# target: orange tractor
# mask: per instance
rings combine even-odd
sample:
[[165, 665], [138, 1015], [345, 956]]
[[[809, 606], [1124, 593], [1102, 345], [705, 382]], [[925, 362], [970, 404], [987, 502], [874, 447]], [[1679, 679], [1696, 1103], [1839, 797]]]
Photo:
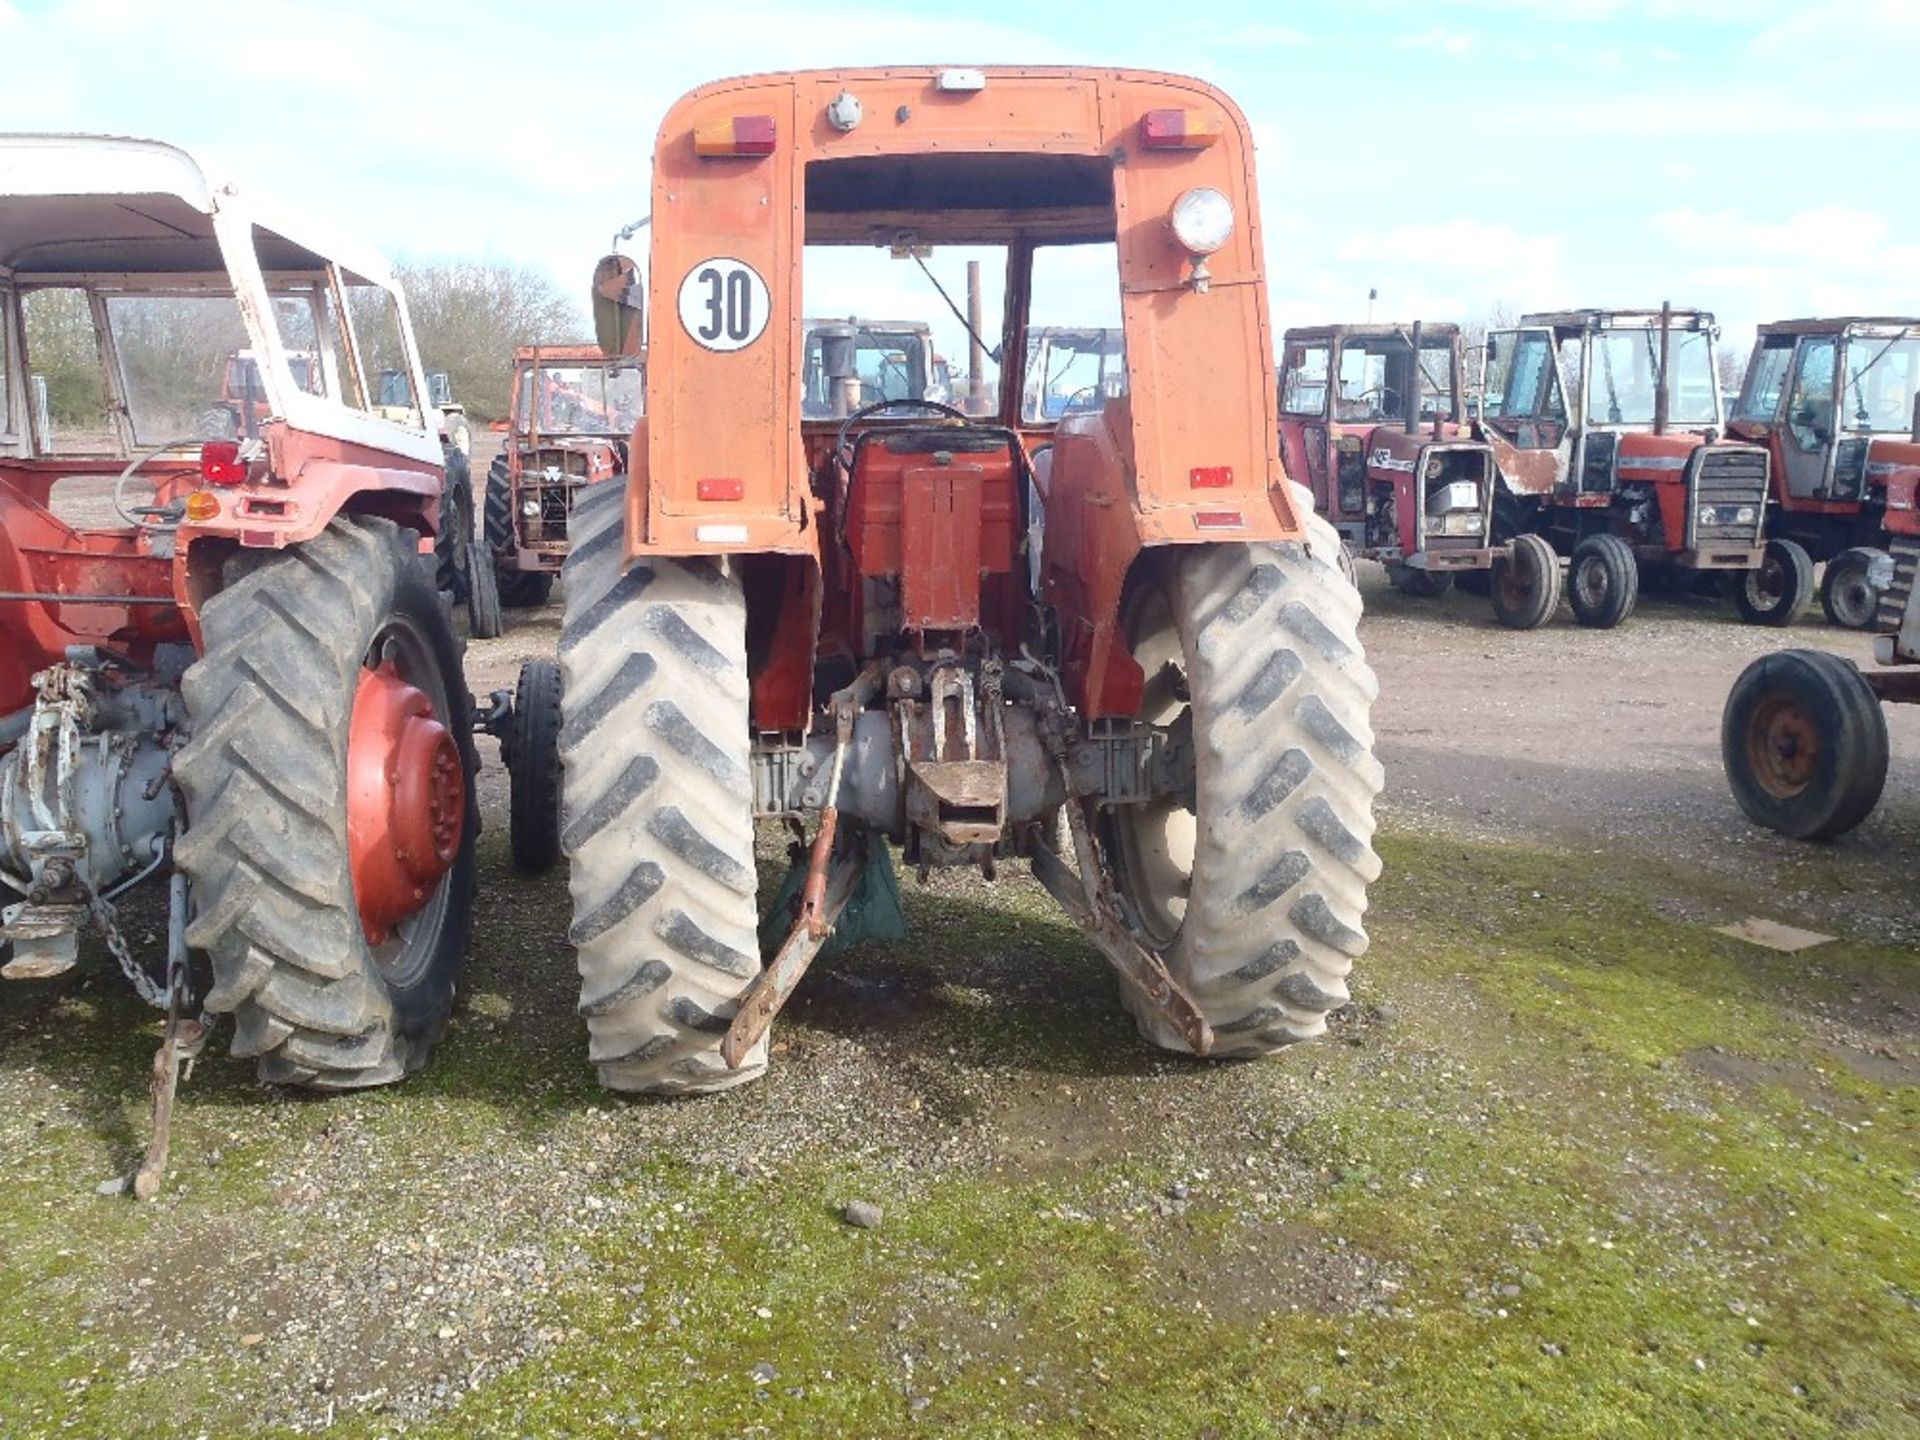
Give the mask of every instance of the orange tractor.
[[1764, 445], [1770, 454], [1775, 500], [1768, 533], [1796, 545], [1826, 566], [1820, 592], [1825, 613], [1833, 623], [1855, 629], [1873, 628], [1885, 578], [1890, 537], [1898, 532], [1895, 477], [1920, 463], [1920, 426], [1916, 426], [1915, 399], [1920, 390], [1920, 319], [1837, 318], [1787, 321], [1761, 326], [1727, 430], [1734, 438]]
[[[508, 438], [489, 469], [484, 504], [485, 541], [496, 569], [499, 604], [511, 608], [531, 608], [545, 603], [567, 552], [567, 521], [581, 489], [626, 472], [628, 442], [643, 405], [642, 369], [638, 359], [611, 357], [592, 344], [521, 347], [515, 355]], [[469, 612], [474, 634], [489, 637], [500, 634], [499, 610]]]
[[1334, 325], [1289, 330], [1285, 336], [1281, 382], [1281, 428], [1284, 460], [1290, 474], [1307, 477], [1318, 511], [1337, 529], [1350, 552], [1382, 562], [1393, 586], [1404, 594], [1432, 598], [1445, 594], [1460, 575], [1486, 580], [1499, 622], [1512, 628], [1535, 629], [1553, 615], [1560, 599], [1560, 569], [1551, 545], [1536, 535], [1519, 534], [1496, 547], [1491, 538], [1498, 474], [1489, 445], [1471, 434], [1463, 401], [1461, 339], [1456, 326], [1415, 322], [1410, 329], [1396, 324]]
[[1804, 551], [1790, 540], [1764, 538], [1769, 501], [1769, 459], [1763, 447], [1722, 439], [1721, 398], [1711, 350], [1718, 331], [1708, 313], [1663, 307], [1659, 310], [1588, 310], [1526, 315], [1515, 328], [1492, 332], [1487, 339], [1480, 433], [1492, 446], [1503, 484], [1494, 511], [1496, 541], [1535, 533], [1567, 559], [1566, 594], [1580, 624], [1607, 629], [1622, 622], [1634, 609], [1644, 572], [1676, 585], [1732, 574], [1739, 611], [1751, 623], [1787, 625], [1803, 614], [1812, 597], [1812, 567]]
[[[305, 236], [227, 185], [216, 188], [186, 153], [152, 142], [65, 136], [0, 136], [0, 935], [8, 980], [48, 979], [78, 963], [78, 933], [94, 927], [135, 990], [170, 1016], [156, 1067], [157, 1141], [135, 1189], [150, 1194], [164, 1168], [165, 1115], [179, 1067], [204, 1042], [211, 1015], [235, 1016], [234, 1049], [274, 1082], [326, 1090], [388, 1083], [423, 1063], [446, 1024], [467, 945], [474, 874], [473, 708], [431, 558], [446, 465], [403, 299], [376, 256]], [[170, 885], [165, 955], [145, 957], [119, 921], [114, 901], [150, 876]], [[201, 438], [200, 411], [236, 353], [251, 361], [239, 437]], [[402, 421], [380, 417], [368, 383], [384, 367], [405, 372], [416, 400]], [[28, 374], [46, 379], [48, 406], [29, 405]]]
[[[891, 845], [913, 866], [995, 868], [1019, 856], [1120, 973], [1122, 998], [1152, 1042], [1191, 1054], [1252, 1057], [1321, 1032], [1361, 951], [1379, 767], [1368, 717], [1376, 686], [1357, 637], [1360, 597], [1338, 567], [1339, 542], [1282, 470], [1252, 139], [1239, 109], [1204, 83], [1134, 70], [909, 67], [766, 75], [707, 85], [672, 106], [656, 141], [649, 272], [610, 256], [596, 274], [596, 324], [611, 347], [650, 303], [646, 405], [626, 477], [581, 491], [571, 519], [562, 643], [561, 817], [591, 1058], [608, 1087], [661, 1092], [717, 1091], [763, 1072], [769, 1025], [828, 936], [883, 908]], [[803, 414], [804, 316], [868, 311], [859, 298], [913, 284], [968, 334], [994, 388], [990, 415], [917, 397], [816, 421]], [[1077, 302], [1120, 316], [1130, 381], [1067, 415], [1029, 419], [1021, 370], [1036, 310], [1054, 318]], [[755, 822], [766, 818], [800, 831], [790, 902], [769, 917], [769, 955], [756, 938]], [[969, 259], [1002, 283], [998, 320], [973, 325], [952, 298]], [[1031, 505], [1047, 512], [1037, 587], [1024, 554]]]

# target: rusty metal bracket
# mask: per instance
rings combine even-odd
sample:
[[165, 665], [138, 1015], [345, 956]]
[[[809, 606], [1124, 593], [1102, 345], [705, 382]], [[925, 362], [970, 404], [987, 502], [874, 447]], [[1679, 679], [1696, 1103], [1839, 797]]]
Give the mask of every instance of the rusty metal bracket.
[[1048, 671], [1056, 699], [1040, 709], [1040, 729], [1043, 740], [1069, 791], [1065, 809], [1078, 867], [1077, 876], [1062, 858], [1043, 843], [1034, 845], [1029, 859], [1033, 874], [1098, 946], [1123, 979], [1166, 1017], [1196, 1055], [1206, 1056], [1215, 1044], [1212, 1028], [1197, 1004], [1154, 953], [1140, 944], [1123, 922], [1100, 862], [1098, 850], [1083, 805], [1074, 792], [1065, 721], [1065, 704], [1056, 673]]
[[[803, 900], [801, 911], [780, 950], [742, 996], [736, 1014], [721, 1044], [722, 1058], [730, 1069], [737, 1069], [767, 1031], [832, 932], [833, 925], [855, 891], [863, 866], [857, 845], [834, 855], [825, 873], [818, 904]], [[807, 892], [810, 896], [813, 888], [810, 874]], [[816, 840], [815, 859], [822, 854]]]

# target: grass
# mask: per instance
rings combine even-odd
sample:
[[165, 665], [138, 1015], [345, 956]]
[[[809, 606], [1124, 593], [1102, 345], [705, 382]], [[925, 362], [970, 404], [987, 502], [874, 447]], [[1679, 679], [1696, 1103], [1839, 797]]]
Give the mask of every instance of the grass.
[[[385, 1413], [342, 1392], [332, 1432], [343, 1436], [944, 1434], [1061, 1436], [1907, 1434], [1920, 1427], [1920, 1247], [1914, 1234], [1920, 1150], [1910, 1053], [1858, 1051], [1884, 1004], [1913, 1000], [1913, 957], [1850, 941], [1782, 957], [1672, 918], [1675, 878], [1649, 866], [1390, 834], [1357, 1015], [1321, 1044], [1255, 1067], [1186, 1066], [1142, 1050], [1090, 955], [1032, 886], [904, 888], [920, 944], [873, 946], [836, 959], [795, 1001], [787, 1077], [697, 1107], [608, 1102], [579, 1065], [563, 970], [526, 936], [481, 957], [475, 995], [434, 1071], [398, 1091], [317, 1104], [262, 1093], [230, 1061], [214, 1060], [188, 1090], [175, 1149], [181, 1184], [153, 1208], [93, 1198], [89, 1181], [122, 1162], [142, 1123], [136, 1096], [149, 1038], [110, 986], [0, 1011], [8, 1177], [0, 1202], [0, 1433], [271, 1434], [293, 1413], [273, 1323], [178, 1315], [180, 1368], [127, 1365], [151, 1349], [115, 1313], [151, 1269], [187, 1287], [264, 1249], [285, 1253], [281, 1285], [308, 1273], [330, 1243], [315, 1217], [333, 1202], [358, 1243], [432, 1235], [452, 1253], [525, 1245], [558, 1277], [538, 1309], [537, 1342], [495, 1357], [441, 1401]], [[1736, 919], [1753, 900], [1689, 876], [1688, 902]], [[328, 1177], [328, 1202], [286, 1201], [284, 1172]], [[854, 1195], [885, 1205], [879, 1230], [851, 1229], [838, 1211]], [[479, 1207], [439, 1174], [456, 1155], [478, 1176]], [[565, 1197], [534, 1204], [547, 1165]], [[231, 1331], [251, 1322], [266, 1339], [249, 1349]]]

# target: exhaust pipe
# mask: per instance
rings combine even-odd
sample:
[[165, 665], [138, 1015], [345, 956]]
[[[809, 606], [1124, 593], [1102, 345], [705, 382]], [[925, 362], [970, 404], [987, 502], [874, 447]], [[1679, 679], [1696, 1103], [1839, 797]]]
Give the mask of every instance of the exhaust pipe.
[[1653, 435], [1664, 435], [1667, 431], [1670, 412], [1669, 362], [1672, 309], [1670, 301], [1664, 301], [1661, 310], [1660, 331], [1653, 426]]
[[1420, 362], [1420, 346], [1422, 331], [1422, 322], [1417, 320], [1413, 323], [1410, 337], [1411, 355], [1404, 404], [1404, 430], [1407, 435], [1412, 436], [1418, 433], [1419, 405], [1421, 377]]

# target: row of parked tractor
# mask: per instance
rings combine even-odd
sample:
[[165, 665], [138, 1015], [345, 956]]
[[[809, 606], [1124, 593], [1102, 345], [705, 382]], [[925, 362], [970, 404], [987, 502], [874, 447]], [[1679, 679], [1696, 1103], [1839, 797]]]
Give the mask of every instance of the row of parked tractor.
[[[1150, 1042], [1191, 1056], [1256, 1057], [1322, 1033], [1363, 951], [1379, 767], [1352, 552], [1383, 559], [1404, 589], [1479, 575], [1508, 623], [1540, 624], [1568, 579], [1582, 620], [1617, 624], [1648, 573], [1736, 572], [1753, 618], [1782, 621], [1807, 602], [1809, 536], [1783, 518], [1812, 513], [1829, 563], [1908, 525], [1918, 464], [1876, 433], [1887, 394], [1911, 408], [1913, 349], [1903, 326], [1770, 327], [1733, 422], [1723, 425], [1706, 316], [1674, 310], [1540, 315], [1488, 338], [1479, 405], [1463, 407], [1459, 337], [1437, 326], [1306, 331], [1285, 336], [1278, 396], [1249, 127], [1229, 98], [1199, 81], [1144, 71], [906, 67], [719, 81], [677, 101], [657, 136], [646, 263], [612, 253], [592, 276], [596, 347], [522, 352], [503, 452], [476, 493], [454, 409], [423, 367], [401, 290], [377, 254], [310, 233], [165, 144], [73, 136], [0, 136], [0, 975], [42, 981], [74, 968], [90, 928], [134, 989], [167, 1015], [154, 1072], [155, 1140], [134, 1189], [158, 1186], [177, 1076], [221, 1016], [269, 1082], [329, 1090], [390, 1083], [423, 1065], [446, 1029], [473, 934], [478, 732], [502, 738], [519, 864], [565, 862], [589, 1058], [611, 1089], [682, 1094], [724, 1090], [766, 1069], [769, 1027], [829, 938], [901, 933], [892, 857], [921, 870], [1022, 862], [1117, 972], [1120, 997]], [[1740, 745], [1778, 811], [1840, 792], [1800, 833], [1827, 833], [1871, 798], [1846, 746], [1896, 693], [1844, 666], [1844, 697], [1764, 675]], [[951, 377], [923, 325], [804, 318], [800, 276], [822, 250], [879, 295], [911, 264], [969, 331], [970, 374]], [[475, 634], [546, 595], [564, 577], [559, 653], [483, 704], [470, 694], [452, 605], [464, 597]], [[1035, 277], [1112, 266], [1119, 327], [1076, 331], [1042, 323]], [[1001, 338], [990, 345], [973, 285], [963, 311], [926, 262], [948, 248], [1005, 263]], [[1885, 658], [1915, 659], [1911, 549], [1864, 573], [1902, 629]], [[757, 910], [756, 822], [787, 827], [793, 868], [770, 914]], [[116, 904], [143, 881], [167, 883], [163, 954], [136, 946]]]
[[1740, 394], [1724, 405], [1713, 356], [1717, 330], [1708, 312], [1662, 308], [1535, 313], [1486, 335], [1472, 403], [1462, 392], [1467, 359], [1455, 325], [1335, 325], [1288, 332], [1280, 384], [1281, 431], [1288, 472], [1311, 482], [1317, 506], [1356, 554], [1380, 561], [1398, 590], [1433, 597], [1456, 585], [1489, 595], [1500, 624], [1527, 630], [1547, 621], [1564, 592], [1579, 623], [1607, 629], [1630, 616], [1642, 588], [1731, 594], [1743, 618], [1755, 624], [1792, 625], [1815, 598], [1816, 564], [1826, 565], [1818, 594], [1830, 621], [1854, 629], [1872, 628], [1891, 579], [1920, 473], [1920, 420], [1911, 404], [1920, 370], [1920, 320], [1839, 318], [1762, 325]]

